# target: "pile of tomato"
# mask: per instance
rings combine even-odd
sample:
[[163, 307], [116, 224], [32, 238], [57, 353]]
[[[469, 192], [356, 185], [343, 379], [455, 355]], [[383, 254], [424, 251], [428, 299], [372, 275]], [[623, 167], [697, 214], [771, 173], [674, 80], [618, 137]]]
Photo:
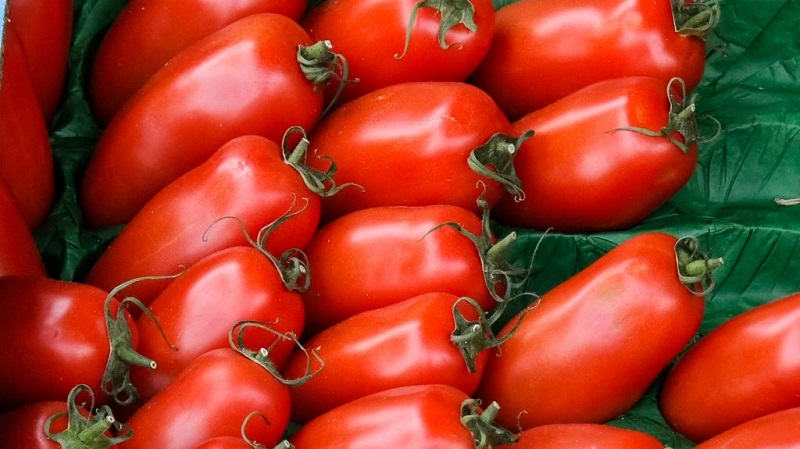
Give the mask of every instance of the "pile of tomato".
[[[85, 22], [104, 13], [102, 1], [9, 0], [0, 91], [0, 342], [0, 448], [53, 448], [502, 448], [665, 448], [655, 436], [605, 424], [632, 408], [664, 372], [658, 407], [668, 425], [702, 448], [800, 447], [799, 293], [756, 307], [698, 338], [715, 269], [724, 263], [692, 238], [654, 231], [638, 233], [544, 295], [529, 288], [535, 252], [523, 263], [511, 257], [519, 231], [586, 233], [630, 229], [652, 214], [688, 182], [697, 164], [698, 138], [693, 91], [703, 76], [706, 40], [724, 6], [713, 0], [520, 0], [498, 8], [489, 0], [252, 0], [247, 1], [133, 0], [123, 5], [82, 66], [69, 58], [76, 17]], [[69, 214], [84, 230], [114, 234], [78, 277], [63, 280], [48, 270], [34, 236], [51, 214], [60, 194], [76, 199]], [[97, 135], [77, 180], [57, 171], [48, 134], [59, 107], [81, 97]], [[75, 92], [64, 92], [65, 79], [80, 67], [84, 81]]]

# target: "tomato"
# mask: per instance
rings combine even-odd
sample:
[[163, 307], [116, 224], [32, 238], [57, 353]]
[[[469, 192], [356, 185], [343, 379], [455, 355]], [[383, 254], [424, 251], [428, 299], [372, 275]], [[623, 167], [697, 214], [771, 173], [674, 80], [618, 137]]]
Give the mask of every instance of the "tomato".
[[[0, 366], [13, 368], [0, 371], [0, 405], [17, 406], [40, 401], [63, 400], [76, 384], [86, 384], [99, 394], [103, 390], [101, 384], [106, 381], [106, 367], [110, 355], [106, 316], [104, 309], [109, 293], [96, 287], [76, 282], [62, 281], [39, 276], [31, 277], [8, 276], [0, 278], [0, 301], [4, 312], [0, 317], [0, 338], [14, 345], [4, 345], [0, 353]], [[136, 349], [138, 335], [135, 325], [127, 314], [123, 313], [123, 319], [128, 324], [130, 335], [129, 348]], [[110, 312], [116, 315], [121, 303], [112, 297], [107, 302]], [[99, 402], [104, 402], [106, 398], [99, 396]]]
[[[213, 438], [206, 441], [195, 447], [195, 449], [266, 449], [257, 442], [250, 439], [247, 434], [247, 427], [250, 420], [259, 415], [256, 413], [251, 413], [245, 420], [242, 425], [242, 437], [236, 437], [226, 436]], [[277, 445], [272, 449], [293, 449], [286, 439]], [[266, 420], [266, 417], [261, 416], [262, 419]]]
[[266, 446], [276, 445], [288, 425], [289, 412], [289, 388], [280, 382], [261, 366], [229, 347], [211, 350], [196, 358], [166, 387], [135, 411], [127, 421], [135, 436], [118, 447], [126, 449], [142, 448], [191, 449], [209, 439], [222, 436], [240, 436], [243, 419], [253, 411], [260, 411], [267, 419], [269, 423], [254, 419], [248, 427], [248, 433], [252, 439]]
[[487, 288], [482, 272], [481, 257], [474, 244], [466, 237], [450, 227], [433, 228], [452, 221], [473, 233], [481, 233], [481, 220], [471, 211], [453, 205], [432, 205], [413, 207], [389, 206], [364, 209], [343, 216], [321, 227], [305, 250], [312, 270], [309, 288], [303, 295], [307, 315], [306, 330], [312, 335], [327, 327], [363, 311], [380, 308], [424, 293], [443, 292], [473, 298], [486, 310], [492, 309], [495, 301]]
[[[315, 349], [324, 362], [324, 368], [312, 378], [291, 390], [293, 421], [305, 422], [335, 407], [372, 393], [408, 385], [443, 384], [455, 387], [469, 395], [475, 392], [489, 353], [480, 347], [490, 329], [477, 332], [471, 327], [478, 322], [476, 309], [453, 294], [436, 292], [419, 295], [382, 308], [363, 312], [321, 331], [304, 344]], [[451, 335], [457, 326], [460, 335], [470, 334], [473, 345], [478, 345], [470, 370], [460, 349], [452, 340]], [[301, 377], [307, 368], [307, 356], [297, 352], [288, 362], [282, 372], [287, 377]], [[472, 321], [459, 327], [453, 316], [456, 306], [461, 316]]]
[[[684, 241], [660, 232], [647, 232], [630, 238], [569, 279], [541, 296], [539, 304], [524, 317], [513, 335], [503, 344], [501, 356], [490, 357], [476, 396], [486, 401], [496, 401], [502, 406], [497, 422], [507, 427], [519, 425], [524, 429], [551, 423], [605, 422], [628, 410], [644, 393], [656, 377], [685, 346], [698, 330], [703, 316], [704, 300], [700, 293], [688, 289], [680, 280], [676, 257], [681, 259], [681, 273], [702, 274], [718, 264], [718, 260], [686, 260], [696, 248], [684, 248]], [[516, 323], [512, 321], [497, 335], [501, 337]]]
[[45, 276], [46, 272], [42, 259], [35, 243], [33, 235], [25, 222], [17, 203], [7, 183], [0, 176], [0, 214], [3, 218], [0, 224], [0, 277], [10, 275], [36, 275]]
[[[149, 307], [155, 321], [141, 317], [138, 322], [140, 337], [139, 351], [158, 362], [157, 370], [135, 367], [131, 373], [132, 380], [145, 400], [164, 388], [196, 357], [212, 349], [228, 346], [228, 333], [238, 321], [251, 320], [274, 323], [271, 327], [280, 333], [292, 332], [298, 336], [302, 334], [304, 319], [304, 307], [299, 293], [287, 289], [274, 263], [255, 247], [238, 246], [221, 250], [202, 259], [188, 268], [182, 275], [171, 282]], [[276, 343], [277, 337], [270, 334], [268, 338], [261, 338], [257, 341], [249, 342], [249, 346], [270, 348], [271, 359], [278, 367], [287, 360], [295, 345], [289, 340]], [[164, 337], [179, 349], [174, 350], [164, 343]]]
[[[510, 163], [517, 147], [503, 146], [512, 129], [507, 119], [488, 95], [473, 86], [458, 82], [410, 82], [390, 86], [372, 92], [341, 106], [322, 119], [309, 135], [309, 140], [319, 153], [330, 157], [335, 161], [337, 180], [358, 184], [363, 189], [348, 189], [323, 200], [323, 221], [360, 209], [379, 206], [421, 206], [435, 204], [452, 204], [477, 211], [476, 199], [485, 190], [485, 199], [490, 207], [496, 204], [503, 194], [503, 184], [484, 175], [494, 173], [485, 166], [514, 166]], [[479, 173], [467, 162], [473, 152], [493, 138], [499, 155], [485, 155], [482, 164], [485, 173]], [[313, 167], [328, 168], [332, 162], [318, 158], [309, 162]]]
[[28, 67], [32, 85], [40, 108], [46, 123], [50, 122], [59, 107], [65, 85], [69, 49], [73, 32], [73, 0], [14, 0], [8, 4], [8, 16], [18, 33]]
[[32, 229], [36, 228], [43, 222], [50, 210], [55, 194], [55, 184], [52, 153], [47, 128], [32, 85], [23, 50], [13, 24], [8, 22], [5, 31], [5, 44], [3, 49], [2, 84], [0, 91], [0, 177], [4, 178], [14, 195], [27, 225]]
[[[697, 145], [691, 138], [694, 121], [691, 107], [682, 108], [681, 82], [677, 80], [669, 84], [650, 77], [627, 77], [596, 83], [526, 116], [513, 123], [513, 132], [517, 134], [533, 128], [535, 135], [522, 144], [514, 162], [526, 199], [520, 202], [509, 196], [503, 198], [493, 211], [494, 218], [505, 224], [542, 230], [550, 228], [563, 233], [608, 231], [626, 229], [640, 222], [670, 198], [687, 183], [697, 165]], [[681, 114], [681, 120], [667, 118], [672, 114]], [[685, 130], [686, 138], [674, 130]], [[664, 135], [647, 135], [650, 131]]]
[[[115, 421], [109, 406], [102, 406], [94, 410], [94, 394], [88, 386], [80, 384], [71, 389], [66, 403], [62, 401], [51, 401], [37, 402], [0, 414], [0, 448], [53, 449], [68, 447], [95, 449], [107, 448], [130, 437], [131, 433], [125, 425]], [[116, 435], [108, 431], [112, 429]]]
[[[419, 385], [396, 388], [372, 394], [338, 407], [305, 424], [289, 441], [298, 449], [405, 447], [423, 449], [454, 449], [495, 447], [484, 443], [488, 441], [513, 441], [513, 434], [504, 429], [488, 426], [484, 429], [490, 434], [483, 433], [472, 425], [478, 420], [470, 405], [473, 401], [464, 392], [446, 385]], [[484, 423], [490, 425], [491, 421], [487, 419]]]
[[92, 227], [103, 227], [127, 222], [157, 192], [181, 175], [205, 161], [228, 140], [247, 134], [261, 135], [278, 142], [289, 127], [296, 126], [309, 129], [321, 114], [322, 95], [306, 77], [297, 60], [298, 46], [310, 45], [310, 38], [297, 23], [281, 14], [262, 13], [241, 19], [206, 37], [179, 54], [149, 80], [114, 118], [104, 131], [88, 164], [82, 184], [81, 201], [88, 225]]
[[[320, 198], [307, 187], [299, 173], [283, 159], [277, 144], [263, 137], [249, 135], [236, 138], [225, 144], [208, 160], [161, 190], [122, 230], [100, 256], [86, 277], [85, 282], [107, 289], [131, 279], [143, 276], [172, 274], [179, 271], [179, 266], [190, 266], [206, 256], [228, 247], [246, 245], [247, 241], [241, 225], [234, 220], [218, 220], [230, 216], [240, 220], [249, 235], [256, 235], [259, 229], [279, 219], [287, 222], [271, 234], [266, 247], [271, 254], [280, 255], [292, 248], [304, 248], [317, 229], [320, 213]], [[125, 291], [148, 305], [162, 292], [169, 281], [137, 283]]]
[[727, 321], [704, 336], [684, 354], [670, 371], [664, 382], [660, 398], [660, 408], [667, 422], [679, 432], [694, 441], [702, 441], [744, 422], [777, 411], [800, 406], [800, 353], [796, 350], [800, 335], [800, 292], [751, 309]]
[[642, 432], [593, 423], [573, 423], [569, 424], [551, 424], [534, 427], [520, 433], [518, 443], [513, 445], [496, 447], [507, 449], [511, 448], [520, 449], [582, 449], [590, 447], [594, 449], [664, 449], [664, 445], [654, 437]]
[[358, 80], [346, 84], [341, 95], [342, 100], [352, 99], [379, 88], [408, 81], [464, 81], [475, 69], [488, 51], [494, 26], [495, 13], [491, 0], [446, 1], [430, 2], [415, 0], [328, 0], [320, 3], [305, 16], [301, 23], [314, 39], [331, 41], [334, 46], [349, 62], [351, 80]]
[[[666, 0], [522, 0], [498, 9], [491, 48], [471, 78], [472, 82], [487, 91], [513, 120], [547, 105], [579, 89], [603, 80], [632, 76], [651, 76], [666, 82], [675, 76], [684, 79], [688, 90], [693, 90], [702, 77], [705, 65], [705, 40], [693, 30], [687, 35], [676, 32], [670, 2]], [[707, 15], [706, 32], [713, 27], [718, 15], [718, 8], [699, 1], [678, 7], [693, 13]]]
[[250, 0], [231, 2], [222, 2], [211, 0], [133, 0], [125, 6], [110, 27], [97, 50], [92, 63], [89, 90], [89, 100], [93, 110], [101, 123], [106, 124], [131, 96], [157, 71], [182, 50], [206, 36], [239, 19], [258, 13], [279, 13], [298, 21], [306, 8], [306, 0]]
[[749, 449], [753, 448], [766, 449], [772, 449], [795, 448], [800, 447], [800, 428], [797, 424], [800, 420], [800, 407], [794, 408], [772, 413], [743, 423], [720, 434], [698, 445], [695, 449]]

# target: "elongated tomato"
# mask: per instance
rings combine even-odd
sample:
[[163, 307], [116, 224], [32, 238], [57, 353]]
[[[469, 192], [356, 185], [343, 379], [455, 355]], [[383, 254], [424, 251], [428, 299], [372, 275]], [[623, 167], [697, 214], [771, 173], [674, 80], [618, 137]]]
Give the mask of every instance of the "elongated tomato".
[[[261, 228], [283, 217], [287, 221], [272, 233], [267, 243], [267, 249], [273, 254], [280, 255], [292, 248], [303, 248], [317, 229], [320, 213], [320, 198], [307, 187], [299, 173], [282, 159], [281, 151], [277, 144], [263, 137], [250, 135], [236, 138], [222, 146], [209, 160], [184, 175], [159, 192], [123, 229], [100, 256], [86, 277], [86, 282], [109, 289], [129, 280], [144, 276], [175, 274], [181, 265], [188, 267], [206, 256], [228, 247], [246, 245], [247, 241], [240, 225], [234, 220], [218, 220], [229, 216], [239, 219], [249, 234], [255, 236]], [[125, 292], [139, 299], [146, 305], [151, 303], [169, 282], [165, 280], [132, 284]]]
[[126, 4], [105, 35], [93, 58], [89, 94], [92, 108], [101, 123], [106, 124], [131, 96], [146, 83], [148, 79], [174, 56], [195, 42], [237, 20], [253, 14], [270, 12], [283, 14], [298, 21], [306, 6], [306, 0], [255, 0], [233, 1], [201, 0], [133, 0]]
[[[676, 259], [676, 237], [658, 232], [650, 232], [634, 236], [616, 247], [589, 266], [542, 296], [539, 305], [524, 317], [515, 334], [503, 344], [501, 356], [489, 358], [477, 396], [485, 401], [496, 401], [502, 405], [497, 422], [507, 427], [519, 424], [524, 429], [551, 423], [604, 422], [624, 412], [639, 399], [656, 377], [690, 340], [700, 326], [705, 301], [682, 284]], [[704, 272], [712, 262], [700, 259], [680, 264]], [[499, 335], [503, 335], [515, 323], [511, 321]]]
[[152, 196], [176, 178], [205, 161], [226, 141], [242, 135], [255, 133], [279, 143], [288, 127], [297, 126], [309, 129], [321, 114], [322, 96], [305, 76], [297, 60], [298, 45], [310, 45], [310, 38], [297, 23], [283, 15], [263, 13], [241, 19], [204, 38], [177, 55], [147, 83], [105, 129], [88, 164], [82, 184], [81, 202], [88, 224], [93, 227], [103, 227], [128, 222]]
[[693, 441], [700, 442], [744, 422], [774, 412], [800, 406], [800, 353], [797, 349], [800, 342], [800, 292], [753, 308], [731, 319], [704, 336], [683, 355], [669, 373], [665, 380], [660, 398], [660, 408], [667, 422], [674, 428]]
[[[690, 105], [683, 105], [685, 94], [678, 79], [670, 83], [648, 77], [630, 77], [598, 82], [513, 122], [513, 134], [518, 134], [533, 128], [535, 135], [522, 144], [514, 162], [526, 199], [521, 202], [507, 194], [492, 212], [497, 221], [510, 225], [544, 230], [552, 227], [557, 232], [593, 232], [625, 229], [643, 220], [682, 188], [694, 172], [697, 162], [697, 144], [690, 139], [691, 131], [684, 138], [677, 130], [694, 128]], [[673, 113], [682, 117], [679, 121], [670, 117]]]
[[500, 446], [496, 449], [583, 449], [587, 448], [598, 449], [664, 449], [664, 445], [654, 437], [642, 432], [593, 423], [573, 423], [569, 424], [551, 424], [533, 427], [520, 433], [518, 442], [514, 445]]
[[[543, 107], [579, 89], [603, 80], [632, 76], [651, 76], [666, 82], [675, 76], [686, 80], [688, 90], [692, 90], [701, 79], [705, 65], [705, 41], [699, 34], [706, 33], [713, 27], [718, 16], [718, 7], [707, 1], [672, 2], [666, 0], [523, 0], [509, 4], [497, 11], [495, 28], [491, 48], [471, 79], [493, 97], [512, 120]], [[684, 15], [705, 15], [704, 28], [676, 32], [671, 3], [685, 3], [679, 7], [679, 18]]]
[[774, 449], [795, 448], [800, 447], [800, 428], [797, 424], [800, 420], [800, 407], [794, 408], [772, 413], [743, 423], [720, 434], [696, 446], [697, 449], [749, 449], [753, 448]]
[[24, 219], [16, 201], [6, 182], [0, 176], [0, 214], [3, 218], [0, 224], [0, 277], [8, 275], [46, 275], [44, 264], [36, 246], [33, 235]]

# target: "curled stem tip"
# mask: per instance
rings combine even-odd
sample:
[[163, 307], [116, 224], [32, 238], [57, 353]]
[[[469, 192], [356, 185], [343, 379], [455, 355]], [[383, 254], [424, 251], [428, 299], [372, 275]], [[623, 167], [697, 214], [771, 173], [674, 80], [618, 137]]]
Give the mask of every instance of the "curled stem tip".
[[724, 264], [721, 258], [708, 259], [705, 254], [700, 251], [698, 239], [690, 237], [685, 237], [678, 240], [675, 246], [675, 252], [678, 277], [680, 281], [689, 291], [698, 296], [703, 296], [709, 293], [713, 290], [715, 283], [711, 272]]
[[313, 84], [315, 91], [320, 91], [326, 88], [334, 80], [338, 80], [338, 86], [330, 101], [321, 114], [324, 116], [333, 106], [340, 96], [347, 83], [357, 81], [349, 79], [349, 65], [343, 55], [333, 52], [333, 46], [329, 40], [323, 40], [309, 46], [300, 45], [297, 49], [296, 58], [305, 77]]
[[478, 28], [474, 20], [475, 10], [474, 6], [470, 0], [421, 0], [416, 3], [412, 9], [410, 19], [407, 26], [404, 47], [402, 53], [394, 55], [395, 59], [402, 59], [409, 50], [411, 37], [416, 22], [417, 14], [420, 8], [431, 8], [436, 10], [436, 14], [440, 17], [440, 22], [437, 35], [438, 42], [441, 49], [446, 50], [456, 45], [460, 47], [462, 44], [458, 42], [450, 44], [446, 43], [446, 35], [448, 31], [457, 25], [461, 24], [473, 33], [477, 32]]
[[704, 37], [715, 28], [719, 21], [721, 13], [720, 4], [720, 0], [695, 0], [688, 2], [685, 0], [671, 0], [674, 28], [677, 33], [688, 36], [695, 36]]
[[521, 201], [525, 199], [522, 182], [515, 171], [514, 160], [519, 151], [522, 144], [534, 135], [534, 130], [528, 130], [516, 138], [500, 133], [491, 136], [487, 142], [473, 150], [468, 157], [467, 162], [470, 168], [477, 173], [500, 183], [508, 193], [514, 195], [515, 201]]
[[494, 423], [494, 421], [499, 411], [500, 407], [497, 402], [490, 403], [485, 410], [480, 411], [480, 400], [469, 398], [462, 402], [461, 409], [461, 423], [469, 430], [472, 435], [474, 444], [476, 449], [481, 449], [516, 443], [519, 439], [519, 435]]
[[[79, 384], [70, 391], [67, 401], [67, 412], [55, 414], [47, 418], [44, 424], [44, 433], [50, 439], [58, 443], [64, 448], [86, 448], [99, 449], [111, 447], [129, 439], [133, 436], [133, 431], [125, 424], [116, 421], [109, 406], [103, 405], [91, 414], [94, 407], [94, 393], [88, 385]], [[68, 418], [68, 426], [64, 431], [57, 433], [51, 431], [53, 422], [64, 416]], [[90, 397], [89, 416], [81, 412], [82, 403], [78, 401], [78, 396], [82, 393], [87, 393]]]

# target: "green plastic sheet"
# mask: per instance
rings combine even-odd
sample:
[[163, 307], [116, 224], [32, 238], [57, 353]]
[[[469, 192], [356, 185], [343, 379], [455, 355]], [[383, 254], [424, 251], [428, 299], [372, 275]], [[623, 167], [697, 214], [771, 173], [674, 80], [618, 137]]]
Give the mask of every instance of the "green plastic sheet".
[[[701, 335], [747, 309], [800, 290], [800, 206], [780, 204], [776, 199], [800, 198], [800, 34], [797, 29], [800, 5], [797, 0], [726, 0], [718, 27], [708, 38], [707, 66], [704, 78], [696, 90], [701, 133], [700, 158], [694, 177], [671, 201], [638, 226], [622, 232], [570, 235], [497, 227], [498, 235], [518, 231], [519, 239], [513, 255], [519, 264], [527, 264], [538, 245], [528, 289], [540, 295], [579, 271], [619, 243], [639, 233], [658, 230], [678, 236], [695, 236], [710, 256], [723, 258], [726, 264], [715, 272], [716, 287], [708, 297], [706, 314], [701, 330]], [[77, 201], [77, 186], [101, 130], [92, 116], [85, 99], [86, 73], [100, 38], [126, 2], [122, 0], [75, 0], [75, 30], [66, 100], [50, 128], [58, 172], [59, 198], [51, 215], [35, 236], [51, 275], [64, 280], [81, 280], [103, 249], [119, 231], [119, 227], [98, 231], [86, 229]], [[694, 448], [694, 444], [670, 430], [658, 411], [656, 400], [661, 380], [657, 381], [635, 407], [609, 424], [646, 431], [674, 449]], [[497, 9], [512, 1], [494, 0]], [[509, 315], [525, 305], [518, 304], [507, 311]]]

